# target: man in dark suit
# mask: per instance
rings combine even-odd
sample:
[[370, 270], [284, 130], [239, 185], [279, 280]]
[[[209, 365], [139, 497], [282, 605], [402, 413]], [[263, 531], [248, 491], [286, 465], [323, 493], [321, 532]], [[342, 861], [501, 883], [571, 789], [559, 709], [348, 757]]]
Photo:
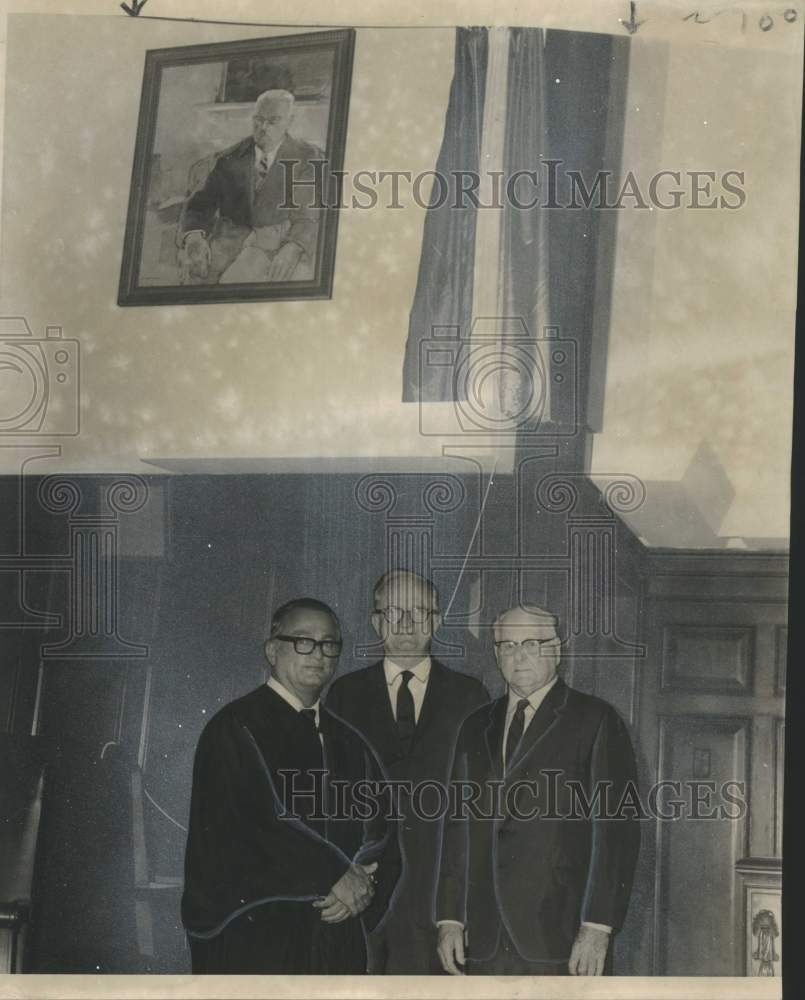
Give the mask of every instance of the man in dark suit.
[[597, 975], [606, 972], [611, 933], [620, 927], [626, 913], [639, 844], [634, 757], [627, 729], [608, 703], [568, 687], [557, 675], [561, 648], [555, 615], [533, 606], [518, 606], [503, 613], [494, 625], [496, 660], [509, 688], [503, 697], [469, 715], [458, 734], [451, 780], [467, 802], [475, 794], [474, 808], [456, 808], [445, 820], [436, 907], [439, 958], [447, 972], [496, 975]]
[[310, 275], [315, 258], [321, 200], [321, 172], [322, 150], [287, 133], [293, 119], [294, 97], [285, 90], [269, 90], [257, 98], [253, 119], [253, 135], [219, 154], [203, 185], [189, 196], [180, 219], [178, 263], [185, 283], [236, 283], [284, 281], [299, 278], [306, 266]]
[[[480, 681], [445, 666], [430, 657], [431, 638], [441, 623], [437, 591], [431, 582], [405, 570], [386, 573], [374, 587], [372, 624], [384, 643], [385, 659], [336, 679], [325, 699], [329, 709], [361, 731], [378, 753], [390, 779], [415, 785], [428, 781], [446, 786], [453, 744], [461, 722], [473, 709], [488, 702], [488, 695]], [[404, 867], [402, 877], [386, 919], [370, 937], [370, 972], [377, 974], [429, 974], [442, 972], [436, 956], [436, 935], [433, 919], [433, 896], [438, 859], [440, 823], [438, 793], [432, 788], [417, 801], [402, 793], [399, 799]]]
[[[374, 754], [360, 735], [321, 705], [318, 696], [333, 674], [341, 646], [340, 628], [333, 611], [316, 600], [299, 599], [282, 606], [274, 615], [265, 654], [272, 671], [266, 684], [221, 709], [209, 722], [201, 735], [195, 759], [181, 915], [189, 938], [194, 972], [269, 974], [358, 974], [366, 972], [365, 935], [383, 916], [401, 868], [396, 824], [388, 821], [390, 809], [372, 790], [384, 777]], [[358, 814], [347, 793], [362, 781], [370, 783]]]

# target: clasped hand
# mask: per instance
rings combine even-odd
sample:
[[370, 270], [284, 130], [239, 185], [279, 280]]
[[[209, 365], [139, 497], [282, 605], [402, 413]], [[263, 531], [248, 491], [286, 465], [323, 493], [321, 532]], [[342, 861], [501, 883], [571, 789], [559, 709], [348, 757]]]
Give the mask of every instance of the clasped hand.
[[374, 889], [370, 877], [377, 868], [377, 862], [367, 865], [353, 864], [333, 886], [326, 897], [315, 901], [312, 905], [321, 911], [322, 921], [329, 923], [337, 923], [360, 914], [369, 906], [374, 895]]
[[180, 273], [180, 284], [186, 284], [194, 281], [202, 281], [208, 276], [211, 258], [211, 251], [208, 241], [201, 232], [191, 232], [185, 238], [177, 254], [177, 261]]

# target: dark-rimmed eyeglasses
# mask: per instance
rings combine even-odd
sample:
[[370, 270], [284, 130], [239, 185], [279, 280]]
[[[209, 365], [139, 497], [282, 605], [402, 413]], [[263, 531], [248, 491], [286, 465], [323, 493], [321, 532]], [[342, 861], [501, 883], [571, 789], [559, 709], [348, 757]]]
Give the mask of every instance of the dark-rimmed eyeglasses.
[[506, 655], [510, 655], [514, 653], [518, 647], [522, 647], [524, 651], [531, 654], [535, 654], [540, 652], [542, 647], [555, 641], [557, 636], [546, 639], [528, 638], [519, 642], [511, 640], [506, 640], [496, 641], [494, 644], [499, 653]]
[[376, 613], [382, 614], [388, 623], [393, 624], [397, 624], [402, 620], [405, 615], [408, 615], [413, 623], [420, 624], [424, 622], [434, 613], [434, 609], [422, 607], [416, 607], [409, 609], [405, 609], [394, 606], [390, 606], [382, 609], [376, 609]]
[[324, 657], [331, 658], [337, 658], [340, 654], [342, 647], [341, 641], [331, 640], [316, 640], [311, 637], [283, 635], [275, 635], [271, 638], [287, 642], [293, 643], [295, 652], [300, 655], [308, 655], [312, 654], [316, 647], [319, 647]]

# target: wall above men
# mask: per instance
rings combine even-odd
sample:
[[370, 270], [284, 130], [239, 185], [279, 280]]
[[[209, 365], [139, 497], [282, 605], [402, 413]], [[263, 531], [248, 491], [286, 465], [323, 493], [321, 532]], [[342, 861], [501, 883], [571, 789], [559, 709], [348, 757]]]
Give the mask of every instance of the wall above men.
[[[0, 315], [24, 315], [38, 338], [53, 323], [81, 345], [81, 434], [61, 441], [60, 458], [38, 460], [34, 471], [144, 471], [143, 459], [180, 471], [266, 471], [275, 461], [325, 459], [342, 467], [383, 458], [385, 466], [442, 458], [442, 439], [421, 432], [418, 407], [400, 402], [401, 366], [420, 253], [424, 210], [402, 184], [398, 208], [345, 209], [340, 216], [333, 300], [121, 309], [115, 303], [146, 49], [283, 34], [304, 30], [122, 18], [32, 14], [8, 16]], [[623, 170], [633, 170], [644, 186], [656, 170], [744, 171], [746, 202], [737, 211], [631, 209], [617, 213], [609, 351], [591, 472], [636, 475], [648, 485], [647, 526], [633, 525], [649, 545], [781, 545], [787, 538], [794, 294], [793, 287], [799, 59], [756, 34], [744, 45], [657, 42], [638, 34], [631, 40]], [[345, 170], [432, 170], [441, 141], [453, 66], [454, 32], [451, 28], [357, 29]], [[3, 448], [3, 472], [17, 472], [20, 455]], [[702, 476], [701, 454], [712, 458]]]

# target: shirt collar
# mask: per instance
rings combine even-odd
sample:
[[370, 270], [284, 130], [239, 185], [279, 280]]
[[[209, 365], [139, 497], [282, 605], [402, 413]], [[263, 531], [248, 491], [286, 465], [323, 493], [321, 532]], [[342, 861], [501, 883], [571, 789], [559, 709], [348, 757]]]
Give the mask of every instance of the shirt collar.
[[[559, 678], [556, 674], [549, 683], [531, 693], [528, 698], [531, 708], [536, 711], [548, 693], [554, 686]], [[510, 688], [508, 690], [508, 712], [515, 711], [517, 703], [520, 701], [521, 697]]]
[[428, 680], [431, 667], [431, 658], [427, 656], [413, 665], [400, 665], [396, 662], [392, 662], [388, 657], [384, 658], [383, 665], [386, 681], [389, 686], [392, 686], [403, 671], [409, 670], [420, 683], [425, 684]]
[[[265, 684], [274, 691], [298, 712], [304, 709], [305, 707], [297, 696], [283, 685], [279, 680], [271, 674]], [[319, 715], [320, 699], [319, 699], [310, 707], [315, 713], [315, 718], [318, 726], [319, 720]]]
[[264, 151], [255, 143], [254, 147], [255, 153], [255, 165], [259, 167], [261, 160], [265, 157], [269, 166], [271, 166], [275, 159], [281, 143], [270, 150]]

